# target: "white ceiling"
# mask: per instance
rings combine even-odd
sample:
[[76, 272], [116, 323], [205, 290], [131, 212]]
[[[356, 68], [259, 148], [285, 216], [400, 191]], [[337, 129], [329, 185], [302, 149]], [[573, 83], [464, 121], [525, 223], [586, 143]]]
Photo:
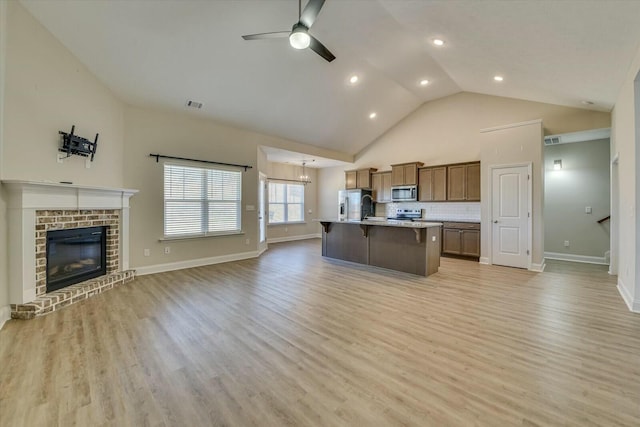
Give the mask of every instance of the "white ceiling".
[[[497, 95], [585, 108], [583, 100], [595, 102], [590, 108], [609, 112], [640, 41], [640, 1], [532, 0], [513, 1], [475, 0], [441, 1], [415, 0], [327, 0], [311, 32], [338, 57], [329, 64], [310, 50], [298, 51], [290, 47], [286, 39], [244, 41], [240, 35], [289, 29], [297, 20], [298, 9], [296, 0], [220, 1], [193, 0], [129, 1], [21, 0], [22, 4], [112, 90], [128, 104], [183, 110], [188, 99], [204, 103], [202, 110], [192, 112], [244, 128], [351, 154], [358, 152], [424, 102], [463, 91]], [[435, 36], [447, 42], [441, 49], [430, 44]], [[360, 76], [359, 84], [350, 86], [348, 79], [354, 72]], [[506, 78], [500, 85], [492, 80], [496, 73]], [[424, 77], [432, 82], [424, 88], [417, 83]], [[372, 110], [378, 113], [376, 120], [367, 118]]]
[[268, 160], [272, 162], [285, 163], [301, 167], [304, 161], [306, 167], [313, 168], [324, 168], [341, 166], [346, 167], [354, 166], [354, 164], [338, 160], [325, 158], [304, 153], [290, 151], [273, 147], [261, 146], [262, 151], [266, 154]]

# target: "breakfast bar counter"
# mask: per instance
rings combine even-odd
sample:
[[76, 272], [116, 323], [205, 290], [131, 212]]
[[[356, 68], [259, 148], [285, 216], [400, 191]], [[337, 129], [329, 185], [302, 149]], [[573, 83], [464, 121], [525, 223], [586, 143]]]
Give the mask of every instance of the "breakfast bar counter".
[[346, 221], [321, 219], [322, 229], [322, 256], [332, 258], [425, 276], [436, 273], [440, 264], [440, 231], [441, 223], [431, 222], [420, 222], [389, 220], [378, 220]]

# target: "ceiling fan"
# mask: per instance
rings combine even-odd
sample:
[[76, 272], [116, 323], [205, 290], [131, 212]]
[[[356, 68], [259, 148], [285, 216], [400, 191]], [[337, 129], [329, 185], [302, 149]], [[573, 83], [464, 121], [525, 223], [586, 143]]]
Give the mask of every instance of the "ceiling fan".
[[304, 49], [308, 47], [329, 62], [333, 61], [335, 57], [324, 45], [315, 38], [309, 34], [309, 30], [315, 21], [325, 1], [326, 0], [309, 0], [303, 11], [301, 8], [301, 0], [298, 0], [299, 6], [299, 21], [293, 26], [291, 31], [284, 31], [263, 33], [241, 36], [245, 40], [255, 40], [288, 37], [291, 46], [297, 49]]

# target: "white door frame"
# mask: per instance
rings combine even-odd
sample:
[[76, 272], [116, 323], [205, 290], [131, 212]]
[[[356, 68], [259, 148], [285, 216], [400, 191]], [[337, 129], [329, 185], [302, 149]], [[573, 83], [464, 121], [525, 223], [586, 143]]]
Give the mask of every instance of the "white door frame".
[[618, 222], [619, 214], [618, 210], [619, 198], [619, 153], [616, 153], [611, 161], [610, 170], [610, 246], [609, 275], [618, 275], [618, 257], [619, 239]]
[[[262, 254], [266, 250], [268, 249], [267, 236], [266, 237], [267, 229], [267, 224], [266, 220], [267, 212], [266, 207], [267, 209], [267, 175], [262, 172], [259, 172], [258, 187], [259, 187], [258, 192], [262, 191], [263, 196], [261, 201], [260, 198], [260, 192], [258, 195], [258, 240], [258, 254]], [[264, 240], [260, 241], [261, 227], [264, 227]], [[260, 188], [262, 183], [264, 183], [264, 187]]]
[[489, 264], [493, 265], [493, 194], [494, 190], [493, 185], [493, 171], [497, 169], [517, 167], [527, 167], [527, 172], [529, 176], [527, 188], [528, 193], [527, 202], [528, 215], [527, 222], [527, 232], [528, 236], [527, 247], [528, 255], [527, 264], [527, 269], [531, 271], [532, 263], [532, 257], [533, 253], [532, 244], [533, 239], [532, 230], [533, 213], [532, 204], [533, 193], [532, 188], [533, 177], [532, 172], [532, 162], [526, 162], [522, 163], [503, 164], [493, 165], [489, 165], [488, 170], [488, 181], [489, 185], [488, 198], [488, 206], [487, 206], [489, 226], [488, 255]]

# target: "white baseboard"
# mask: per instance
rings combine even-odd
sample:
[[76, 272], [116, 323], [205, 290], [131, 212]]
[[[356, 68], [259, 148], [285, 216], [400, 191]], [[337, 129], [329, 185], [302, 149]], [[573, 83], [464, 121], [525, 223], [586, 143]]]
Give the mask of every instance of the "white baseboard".
[[595, 264], [604, 265], [609, 265], [605, 257], [600, 257], [579, 255], [569, 254], [564, 253], [544, 252], [545, 258], [549, 259], [575, 262]]
[[488, 265], [490, 264], [489, 259], [488, 257], [480, 257], [479, 259], [479, 263], [481, 264]]
[[[631, 295], [626, 287], [620, 278], [618, 278], [617, 288], [622, 298], [630, 311], [635, 312], [640, 312], [640, 303], [634, 304], [633, 299]], [[635, 304], [638, 307], [634, 307]]]
[[202, 266], [254, 258], [258, 257], [259, 255], [257, 251], [251, 251], [249, 252], [239, 253], [219, 256], [195, 259], [169, 263], [138, 267], [132, 267], [130, 268], [136, 270], [136, 275], [145, 275], [171, 271]]
[[257, 255], [258, 257], [262, 255], [267, 249], [268, 251], [268, 245], [264, 245], [266, 246], [261, 250], [258, 250]]
[[528, 270], [530, 271], [539, 272], [544, 272], [546, 265], [545, 259], [543, 259], [542, 263], [538, 264], [534, 263], [533, 262]]
[[2, 328], [6, 322], [7, 321], [11, 319], [11, 310], [10, 305], [5, 305], [7, 306], [0, 307], [0, 329], [3, 329]]
[[316, 238], [320, 238], [322, 237], [320, 233], [315, 233], [317, 234], [298, 235], [294, 236], [288, 236], [277, 238], [267, 238], [267, 242], [270, 243], [276, 243], [292, 241], [311, 239]]

